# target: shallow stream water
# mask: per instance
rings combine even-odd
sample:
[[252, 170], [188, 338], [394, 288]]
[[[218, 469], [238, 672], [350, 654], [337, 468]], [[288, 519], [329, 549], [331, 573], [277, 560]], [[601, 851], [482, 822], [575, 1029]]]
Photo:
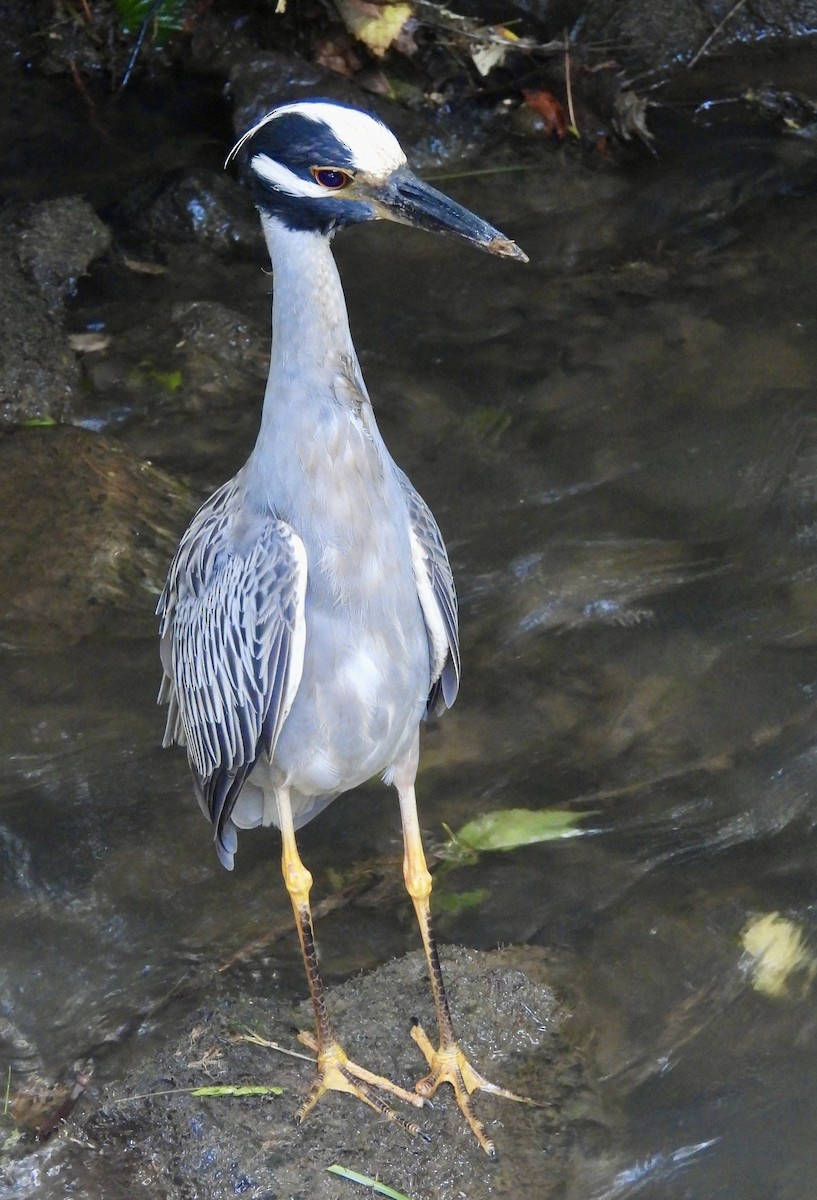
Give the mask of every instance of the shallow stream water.
[[[581, 168], [563, 152], [504, 149], [503, 164], [522, 156], [526, 170], [440, 183], [519, 241], [532, 259], [527, 269], [400, 228], [356, 228], [336, 244], [362, 364], [387, 444], [432, 506], [447, 540], [460, 591], [465, 680], [456, 709], [427, 733], [418, 794], [430, 846], [477, 813], [508, 807], [572, 807], [589, 813], [586, 836], [493, 855], [443, 874], [440, 939], [480, 947], [523, 941], [554, 952], [553, 980], [589, 1041], [618, 1123], [613, 1150], [577, 1157], [568, 1196], [810, 1200], [817, 1168], [814, 975], [817, 964], [817, 177], [815, 141], [703, 122], [690, 133], [667, 124], [665, 154], [619, 174], [600, 162]], [[160, 750], [163, 717], [153, 704], [160, 674], [150, 605], [138, 630], [55, 647], [51, 637], [2, 650], [0, 754], [0, 1012], [14, 1070], [54, 1077], [132, 1031], [183, 975], [223, 960], [289, 917], [273, 833], [243, 835], [234, 875], [221, 871], [190, 789], [184, 755]], [[86, 368], [90, 384], [77, 418], [190, 480], [201, 497], [235, 470], [251, 447], [262, 395], [270, 282], [259, 237], [256, 256], [216, 257], [190, 245], [174, 251], [166, 275], [148, 277], [103, 264], [83, 284], [69, 316], [72, 329], [105, 325], [113, 345]], [[302, 853], [324, 895], [340, 870], [400, 853], [397, 800], [376, 782], [336, 803], [300, 836]], [[379, 964], [417, 944], [408, 904], [339, 908], [318, 929], [328, 979]], [[229, 376], [229, 395], [173, 331], [173, 305], [217, 301], [245, 317], [246, 363]], [[73, 168], [70, 184], [106, 208], [133, 184], [138, 160], [112, 182], [101, 155], [88, 154], [88, 179]], [[18, 1172], [0, 1188], [7, 1198], [65, 1195], [58, 1152], [45, 1172]], [[303, 991], [295, 941], [277, 943], [264, 968], [288, 996]], [[205, 136], [199, 127], [190, 161], [214, 166], [230, 136], [227, 114]], [[179, 370], [182, 387], [162, 391], [154, 379]], [[94, 1087], [120, 1067], [102, 1055]], [[766, 938], [782, 964], [777, 972], [757, 947]], [[476, 907], [456, 902], [482, 888]], [[18, 194], [38, 193], [30, 175]]]

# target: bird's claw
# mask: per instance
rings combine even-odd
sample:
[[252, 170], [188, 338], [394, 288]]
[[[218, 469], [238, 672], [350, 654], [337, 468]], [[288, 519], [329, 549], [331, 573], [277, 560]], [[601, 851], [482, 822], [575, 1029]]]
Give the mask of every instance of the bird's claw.
[[320, 1050], [315, 1035], [307, 1031], [300, 1031], [297, 1038], [300, 1042], [317, 1054], [317, 1075], [306, 1098], [296, 1114], [296, 1123], [301, 1124], [327, 1091], [337, 1091], [351, 1094], [371, 1108], [383, 1118], [397, 1125], [414, 1136], [429, 1137], [416, 1124], [401, 1117], [379, 1093], [385, 1092], [415, 1107], [424, 1107], [427, 1102], [419, 1093], [408, 1091], [385, 1077], [374, 1074], [350, 1060], [340, 1045], [334, 1041]]
[[415, 1022], [411, 1030], [411, 1036], [422, 1052], [430, 1068], [429, 1072], [416, 1083], [415, 1088], [418, 1095], [429, 1101], [442, 1083], [447, 1082], [451, 1084], [459, 1108], [483, 1150], [492, 1158], [497, 1158], [494, 1143], [488, 1136], [483, 1124], [473, 1111], [470, 1098], [473, 1092], [480, 1090], [523, 1104], [539, 1106], [537, 1102], [494, 1084], [481, 1075], [471, 1064], [457, 1042], [453, 1039], [448, 1043], [443, 1042], [439, 1048], [434, 1047], [420, 1024]]

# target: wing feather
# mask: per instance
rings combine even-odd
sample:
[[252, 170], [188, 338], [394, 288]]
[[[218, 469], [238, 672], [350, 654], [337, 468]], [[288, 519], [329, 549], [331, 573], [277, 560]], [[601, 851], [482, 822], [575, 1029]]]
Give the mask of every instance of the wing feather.
[[163, 679], [158, 700], [170, 704], [164, 743], [186, 745], [199, 802], [215, 827], [218, 852], [225, 865], [231, 866], [237, 838], [229, 817], [245, 781], [262, 752], [272, 759], [280, 730], [290, 710], [302, 675], [305, 629], [306, 554], [302, 541], [286, 523], [268, 514], [236, 534], [237, 514], [247, 521], [240, 499], [238, 478], [218, 490], [196, 514], [177, 551], [157, 611], [161, 619]]
[[453, 706], [458, 691], [461, 669], [458, 628], [458, 605], [453, 575], [442, 536], [431, 510], [402, 471], [396, 467], [408, 510], [414, 570], [429, 642], [430, 675], [427, 713], [438, 713]]

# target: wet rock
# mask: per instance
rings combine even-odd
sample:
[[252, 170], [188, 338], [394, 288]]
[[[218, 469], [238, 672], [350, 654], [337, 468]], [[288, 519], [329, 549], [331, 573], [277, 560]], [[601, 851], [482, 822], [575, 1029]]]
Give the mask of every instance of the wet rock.
[[295, 55], [270, 51], [254, 54], [235, 63], [230, 73], [230, 88], [234, 103], [234, 126], [237, 132], [243, 132], [274, 106], [280, 103], [320, 96], [373, 110], [372, 105], [354, 84], [339, 75]]
[[175, 304], [172, 313], [172, 320], [179, 330], [181, 347], [185, 362], [183, 370], [186, 391], [190, 394], [230, 395], [246, 388], [249, 380], [266, 381], [269, 356], [269, 333], [266, 324], [249, 320], [242, 314], [215, 301], [194, 301]]
[[23, 224], [18, 236], [18, 256], [23, 269], [33, 280], [46, 302], [50, 313], [58, 312], [66, 299], [75, 294], [79, 277], [86, 273], [91, 263], [111, 246], [111, 232], [81, 196], [68, 196], [46, 202], [32, 209]]
[[[209, 6], [199, 8], [189, 27], [189, 51], [191, 59], [197, 69], [227, 76], [236, 59], [249, 56], [259, 44], [265, 44], [263, 33], [248, 12], [230, 11], [231, 6]], [[257, 8], [253, 15], [256, 19], [259, 15]]]
[[6, 217], [4, 233], [0, 234], [0, 252], [5, 266], [0, 287], [0, 344], [4, 349], [0, 362], [0, 428], [28, 421], [52, 421], [66, 417], [80, 380], [76, 358], [61, 327], [59, 316], [65, 300], [74, 293], [78, 278], [86, 272], [91, 262], [108, 248], [112, 235], [90, 207], [81, 197], [65, 197], [36, 206], [23, 218]]
[[5, 565], [0, 584], [0, 620], [8, 636], [24, 635], [26, 626], [49, 627], [63, 640], [73, 640], [111, 622], [119, 632], [127, 631], [130, 617], [142, 628], [160, 588], [185, 518], [192, 508], [185, 490], [167, 474], [134, 457], [112, 441], [78, 428], [59, 426], [54, 428], [21, 430], [0, 439], [0, 507], [7, 516], [0, 526], [0, 557]]
[[589, 0], [585, 7], [581, 38], [589, 42], [608, 42], [616, 47], [619, 58], [650, 68], [666, 68], [689, 61], [704, 47], [704, 43], [712, 36], [711, 49], [722, 50], [726, 47], [802, 37], [817, 26], [817, 4], [812, 0], [762, 0], [758, 3], [726, 6], [715, 0], [707, 0], [694, 4], [680, 4], [675, 0]]
[[137, 190], [122, 206], [120, 214], [124, 227], [160, 241], [194, 242], [217, 253], [222, 253], [237, 249], [255, 250], [258, 242], [258, 219], [248, 194], [225, 174], [201, 169], [166, 182], [159, 194], [145, 204], [142, 190]]
[[[136, 1182], [152, 1160], [167, 1163], [162, 1179], [168, 1197], [196, 1196], [201, 1200], [239, 1193], [252, 1197], [283, 1196], [338, 1197], [338, 1182], [326, 1170], [333, 1162], [378, 1178], [418, 1200], [495, 1197], [545, 1197], [562, 1194], [570, 1145], [581, 1123], [603, 1129], [586, 1062], [561, 1031], [564, 1015], [547, 983], [547, 971], [541, 951], [520, 949], [483, 953], [448, 947], [442, 952], [452, 1005], [465, 1043], [477, 1063], [493, 1080], [540, 1100], [542, 1107], [528, 1107], [477, 1092], [473, 1103], [499, 1148], [500, 1163], [491, 1165], [468, 1132], [447, 1087], [436, 1097], [433, 1109], [406, 1111], [429, 1138], [428, 1142], [382, 1120], [358, 1102], [337, 1093], [324, 1097], [303, 1127], [295, 1126], [292, 1116], [310, 1088], [312, 1066], [235, 1039], [235, 1033], [247, 1027], [286, 1045], [293, 1044], [292, 1027], [312, 1027], [310, 1006], [283, 1012], [273, 999], [226, 999], [207, 1004], [130, 1076], [85, 1123], [85, 1131], [98, 1147], [97, 1160]], [[434, 1025], [423, 955], [419, 951], [332, 990], [330, 1000], [339, 1035], [350, 1056], [410, 1088], [425, 1066], [407, 1031], [415, 1015], [431, 1031]], [[282, 1096], [219, 1098], [194, 1097], [187, 1090], [145, 1099], [145, 1093], [223, 1084], [265, 1084], [283, 1087]]]
[[51, 15], [51, 5], [49, 0], [33, 0], [29, 3], [20, 4], [18, 0], [0, 0], [0, 53], [5, 61], [9, 62], [34, 40]]
[[0, 256], [5, 265], [0, 286], [0, 343], [2, 350], [0, 361], [0, 428], [32, 420], [58, 420], [66, 415], [79, 382], [79, 371], [75, 356], [56, 317], [50, 312], [38, 288], [24, 274], [17, 262], [13, 236], [0, 234]]

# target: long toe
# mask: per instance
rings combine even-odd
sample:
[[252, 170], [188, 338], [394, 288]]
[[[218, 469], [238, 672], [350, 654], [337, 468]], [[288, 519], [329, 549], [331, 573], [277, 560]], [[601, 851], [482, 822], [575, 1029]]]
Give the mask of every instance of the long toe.
[[420, 1093], [408, 1091], [385, 1077], [373, 1073], [350, 1060], [340, 1045], [336, 1041], [319, 1051], [317, 1040], [312, 1033], [304, 1031], [298, 1034], [298, 1040], [317, 1054], [317, 1074], [308, 1094], [296, 1115], [296, 1121], [301, 1124], [324, 1094], [330, 1091], [344, 1092], [356, 1097], [384, 1118], [404, 1129], [413, 1136], [427, 1137], [417, 1124], [402, 1117], [380, 1093], [393, 1096], [415, 1107], [424, 1107], [428, 1102]]
[[456, 1040], [442, 1043], [438, 1049], [434, 1047], [420, 1024], [412, 1026], [411, 1035], [425, 1057], [430, 1069], [428, 1073], [415, 1084], [417, 1095], [429, 1101], [443, 1082], [452, 1086], [457, 1104], [483, 1150], [492, 1158], [496, 1158], [496, 1150], [493, 1142], [488, 1136], [484, 1126], [473, 1111], [471, 1096], [474, 1091], [481, 1090], [516, 1102], [539, 1107], [538, 1102], [530, 1098], [521, 1096], [490, 1082], [473, 1067]]

